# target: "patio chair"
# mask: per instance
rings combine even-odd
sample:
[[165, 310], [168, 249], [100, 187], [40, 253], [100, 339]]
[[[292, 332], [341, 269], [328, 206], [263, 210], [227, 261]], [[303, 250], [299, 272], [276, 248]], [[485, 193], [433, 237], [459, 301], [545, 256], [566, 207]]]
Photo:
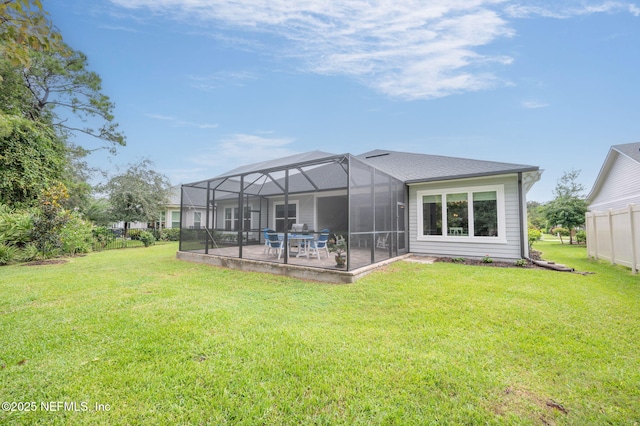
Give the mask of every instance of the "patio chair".
[[268, 231], [270, 231], [270, 229], [268, 228], [264, 228], [263, 231], [264, 238], [265, 242], [265, 246], [262, 254], [267, 253], [267, 252], [270, 248], [270, 241], [268, 235]]
[[276, 232], [272, 230], [268, 230], [267, 232], [267, 236], [269, 241], [269, 249], [268, 253], [270, 254], [272, 249], [273, 250], [277, 250], [278, 254], [278, 260], [279, 260], [282, 254], [284, 247], [284, 241], [280, 240]]
[[388, 248], [387, 242], [389, 235], [389, 233], [388, 233], [383, 236], [378, 236], [376, 246], [376, 248], [380, 248], [384, 249]]
[[311, 241], [310, 252], [311, 255], [316, 255], [319, 260], [320, 258], [320, 250], [325, 250], [328, 259], [329, 257], [328, 242], [329, 236], [329, 229], [323, 229], [318, 239]]

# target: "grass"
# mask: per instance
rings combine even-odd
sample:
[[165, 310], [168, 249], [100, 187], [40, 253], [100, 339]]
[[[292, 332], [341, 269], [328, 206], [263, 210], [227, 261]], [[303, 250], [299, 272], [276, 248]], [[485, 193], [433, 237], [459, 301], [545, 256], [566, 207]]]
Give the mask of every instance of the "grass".
[[[132, 250], [114, 250], [71, 259], [67, 264], [40, 266], [10, 266], [0, 268], [0, 401], [14, 402], [15, 411], [0, 410], [0, 424], [473, 424], [636, 424], [640, 419], [640, 356], [637, 343], [640, 336], [640, 279], [627, 269], [585, 259], [585, 248], [564, 246], [554, 242], [540, 242], [536, 247], [546, 258], [593, 274], [586, 275], [514, 268], [506, 269], [438, 263], [432, 265], [398, 262], [351, 285], [325, 285], [265, 274], [238, 272], [175, 260], [176, 243]], [[35, 402], [32, 412], [17, 404]]]

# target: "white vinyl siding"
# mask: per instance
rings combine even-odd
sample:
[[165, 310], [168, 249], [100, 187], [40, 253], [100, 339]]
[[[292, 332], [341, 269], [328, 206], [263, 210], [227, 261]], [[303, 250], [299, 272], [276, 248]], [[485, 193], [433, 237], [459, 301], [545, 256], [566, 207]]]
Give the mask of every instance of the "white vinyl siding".
[[604, 181], [597, 194], [589, 206], [589, 210], [598, 211], [606, 210], [610, 208], [615, 209], [619, 209], [627, 206], [630, 204], [636, 204], [640, 205], [640, 163], [637, 162], [623, 155], [615, 153], [616, 157], [611, 167], [604, 177]]
[[[414, 253], [441, 256], [479, 258], [488, 255], [495, 259], [517, 259], [521, 258], [518, 183], [517, 175], [508, 175], [499, 177], [443, 182], [409, 185], [409, 223], [410, 251]], [[419, 194], [474, 192], [483, 192], [492, 187], [500, 187], [502, 192], [498, 228], [498, 238], [490, 237], [458, 236], [422, 236], [422, 224], [418, 224], [418, 203], [423, 202]]]

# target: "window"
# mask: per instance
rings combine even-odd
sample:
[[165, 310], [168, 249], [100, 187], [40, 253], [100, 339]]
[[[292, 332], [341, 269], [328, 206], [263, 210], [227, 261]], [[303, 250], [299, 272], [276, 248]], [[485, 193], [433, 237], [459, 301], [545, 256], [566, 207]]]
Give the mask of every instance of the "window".
[[180, 228], [180, 212], [178, 211], [172, 211], [171, 214], [171, 227], [174, 228]]
[[486, 241], [505, 242], [505, 233], [504, 214], [504, 185], [495, 185], [494, 186], [473, 188], [462, 188], [449, 191], [445, 190], [435, 191], [418, 191], [418, 206], [417, 215], [418, 223], [423, 225], [418, 237], [419, 240], [446, 239], [456, 240], [475, 239]]
[[[238, 213], [239, 209], [236, 207], [226, 207], [224, 210], [224, 230], [229, 231], [239, 231], [239, 220]], [[245, 231], [251, 229], [251, 206], [244, 206], [244, 222], [243, 226]]]
[[194, 229], [200, 229], [201, 225], [201, 212], [194, 212], [194, 226], [193, 224]]
[[[285, 204], [276, 204], [274, 218], [275, 216], [275, 228], [276, 232], [284, 232], [285, 228], [284, 216], [285, 210]], [[286, 227], [288, 229], [290, 229], [290, 225], [297, 222], [297, 202], [288, 204], [288, 223]]]
[[498, 237], [498, 220], [497, 197], [497, 191], [488, 191], [486, 192], [473, 192], [474, 230], [474, 236], [479, 236]]
[[423, 235], [442, 235], [442, 195], [427, 195], [422, 197], [423, 221]]
[[447, 235], [460, 235], [469, 236], [469, 218], [468, 193], [457, 193], [455, 194], [447, 194], [446, 197], [447, 202], [446, 206], [447, 218]]
[[237, 230], [238, 225], [237, 221], [238, 209], [237, 207], [233, 208], [234, 207], [226, 207], [224, 210], [224, 230], [229, 231]]

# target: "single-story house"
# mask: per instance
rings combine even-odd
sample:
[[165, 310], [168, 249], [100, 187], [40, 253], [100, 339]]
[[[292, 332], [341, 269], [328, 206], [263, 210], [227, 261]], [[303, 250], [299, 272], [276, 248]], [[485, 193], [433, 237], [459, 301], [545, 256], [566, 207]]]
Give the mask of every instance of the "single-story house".
[[609, 209], [619, 209], [634, 204], [640, 205], [640, 142], [611, 146], [591, 191], [586, 198], [587, 204], [590, 211], [605, 211]]
[[[129, 229], [150, 229], [148, 228], [163, 229], [180, 228], [181, 222], [181, 185], [175, 185], [170, 188], [170, 194], [168, 202], [163, 207], [160, 219], [155, 224], [146, 222], [131, 222], [127, 225]], [[198, 212], [192, 212], [184, 218], [186, 226], [192, 228], [199, 228], [201, 225]], [[124, 229], [124, 222], [121, 221], [110, 225], [114, 229]]]
[[[323, 230], [330, 232], [332, 240], [345, 240], [347, 247], [347, 270], [353, 270], [407, 253], [423, 255], [474, 258], [490, 257], [497, 260], [515, 260], [528, 257], [526, 205], [526, 193], [540, 177], [542, 171], [536, 166], [382, 150], [375, 150], [360, 155], [344, 154], [339, 155], [315, 151], [244, 166], [207, 180], [182, 185], [180, 251], [280, 263], [296, 263], [301, 251], [294, 257], [294, 248], [286, 245], [292, 256], [270, 256], [263, 230], [269, 227], [293, 244], [298, 236], [291, 228], [296, 224], [304, 227], [304, 234], [317, 235]], [[189, 222], [196, 212], [202, 229], [190, 227]], [[314, 259], [305, 265], [329, 268]]]

